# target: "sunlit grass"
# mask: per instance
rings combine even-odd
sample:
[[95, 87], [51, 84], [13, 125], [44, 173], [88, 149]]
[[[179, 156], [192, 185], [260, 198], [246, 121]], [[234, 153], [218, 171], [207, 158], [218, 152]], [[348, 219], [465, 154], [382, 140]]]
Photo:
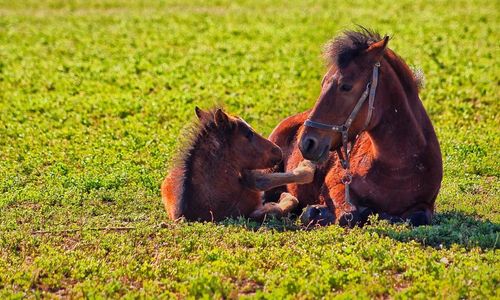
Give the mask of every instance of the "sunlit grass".
[[[499, 297], [499, 236], [500, 104], [500, 61], [498, 57], [499, 23], [498, 4], [494, 1], [469, 2], [401, 1], [258, 1], [218, 1], [208, 4], [203, 1], [165, 1], [154, 3], [135, 1], [0, 1], [0, 298], [50, 296], [87, 297], [151, 296], [229, 298], [247, 296], [275, 298], [363, 297], [476, 298]], [[178, 144], [180, 130], [192, 117], [195, 104], [206, 108], [222, 102], [230, 113], [241, 115], [261, 133], [268, 134], [281, 119], [313, 106], [324, 70], [321, 54], [322, 44], [344, 29], [353, 28], [356, 23], [393, 35], [389, 45], [411, 65], [420, 67], [426, 75], [426, 86], [420, 94], [441, 142], [445, 173], [434, 225], [415, 229], [381, 223], [362, 229], [348, 230], [333, 226], [307, 232], [289, 223], [271, 220], [263, 226], [244, 220], [228, 221], [222, 224], [168, 223], [160, 200], [159, 185], [168, 170], [170, 157]], [[113, 230], [94, 230], [107, 227]]]

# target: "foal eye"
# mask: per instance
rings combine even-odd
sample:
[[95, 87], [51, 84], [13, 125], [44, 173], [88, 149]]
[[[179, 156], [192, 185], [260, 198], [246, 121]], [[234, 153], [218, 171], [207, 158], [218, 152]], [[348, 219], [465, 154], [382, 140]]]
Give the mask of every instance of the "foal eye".
[[340, 89], [342, 91], [347, 92], [351, 90], [352, 89], [352, 85], [346, 84], [341, 84]]

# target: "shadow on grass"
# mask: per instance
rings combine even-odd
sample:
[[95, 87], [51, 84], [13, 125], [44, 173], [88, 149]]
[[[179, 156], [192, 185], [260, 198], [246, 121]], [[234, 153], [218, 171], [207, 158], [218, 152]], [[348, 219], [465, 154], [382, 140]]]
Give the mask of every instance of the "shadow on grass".
[[306, 228], [302, 226], [297, 222], [297, 216], [293, 216], [290, 218], [286, 218], [278, 219], [273, 217], [266, 219], [262, 222], [258, 222], [248, 219], [242, 217], [235, 219], [227, 219], [218, 223], [221, 225], [226, 226], [237, 226], [242, 227], [248, 230], [254, 231], [263, 230], [274, 230], [280, 232], [302, 230]]
[[[386, 222], [375, 221], [373, 225], [367, 225], [364, 229], [370, 232], [376, 232], [383, 236], [387, 236], [401, 242], [415, 241], [425, 246], [429, 246], [437, 248], [448, 248], [455, 244], [462, 247], [469, 248], [478, 247], [483, 250], [490, 249], [498, 249], [500, 245], [500, 224], [494, 223], [488, 220], [482, 220], [476, 217], [460, 212], [446, 212], [436, 214], [432, 225], [427, 226], [413, 227], [406, 225], [391, 225]], [[299, 225], [295, 218], [290, 219], [286, 218], [281, 220], [273, 219], [266, 220], [262, 223], [255, 222], [244, 218], [237, 219], [227, 219], [219, 224], [226, 226], [240, 226], [252, 231], [265, 230], [287, 231], [306, 230], [312, 230], [311, 234], [314, 234], [314, 228], [308, 228]]]
[[420, 243], [425, 246], [429, 246], [437, 248], [448, 248], [455, 244], [467, 248], [479, 247], [483, 250], [490, 249], [498, 249], [500, 241], [500, 224], [494, 223], [488, 220], [481, 220], [476, 217], [460, 212], [446, 212], [436, 214], [432, 225], [428, 226], [413, 227], [407, 226], [403, 228], [396, 226], [368, 226], [367, 229], [402, 242], [415, 241]]

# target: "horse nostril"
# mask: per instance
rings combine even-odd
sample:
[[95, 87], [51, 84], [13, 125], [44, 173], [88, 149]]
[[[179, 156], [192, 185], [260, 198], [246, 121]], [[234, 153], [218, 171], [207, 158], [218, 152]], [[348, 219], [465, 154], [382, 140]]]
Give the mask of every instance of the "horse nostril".
[[317, 144], [317, 140], [314, 138], [309, 137], [305, 139], [303, 143], [303, 148], [306, 153], [310, 153], [311, 152], [315, 149]]

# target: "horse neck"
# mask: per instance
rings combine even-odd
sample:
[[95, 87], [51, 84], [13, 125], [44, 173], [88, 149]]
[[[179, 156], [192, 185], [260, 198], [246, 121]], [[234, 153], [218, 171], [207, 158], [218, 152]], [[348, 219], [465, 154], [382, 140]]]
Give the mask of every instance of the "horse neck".
[[375, 110], [379, 109], [380, 115], [378, 123], [367, 133], [373, 144], [374, 156], [378, 161], [390, 166], [396, 165], [401, 166], [411, 162], [425, 147], [427, 142], [425, 134], [427, 128], [431, 125], [424, 108], [418, 96], [418, 90], [412, 74], [408, 67], [393, 53], [389, 51], [382, 63], [382, 67], [386, 70], [385, 80], [381, 80], [379, 87], [380, 94], [375, 100], [383, 101], [386, 103], [375, 103]]

